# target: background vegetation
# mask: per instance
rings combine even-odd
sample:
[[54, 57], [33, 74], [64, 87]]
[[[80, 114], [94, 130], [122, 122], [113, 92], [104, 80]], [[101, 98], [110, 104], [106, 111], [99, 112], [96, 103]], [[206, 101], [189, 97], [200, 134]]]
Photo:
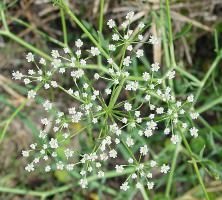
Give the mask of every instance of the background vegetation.
[[[182, 96], [189, 91], [195, 91], [198, 96], [195, 108], [201, 115], [198, 123], [200, 130], [200, 135], [197, 139], [187, 138], [189, 144], [172, 145], [168, 138], [152, 137], [150, 143], [154, 149], [163, 160], [171, 161], [171, 172], [160, 180], [155, 190], [147, 195], [152, 199], [160, 200], [165, 199], [192, 200], [205, 199], [204, 195], [193, 167], [194, 161], [199, 170], [210, 199], [222, 200], [222, 145], [222, 106], [222, 81], [221, 76], [222, 70], [221, 66], [222, 50], [222, 2], [218, 0], [177, 0], [173, 1], [155, 0], [134, 1], [122, 0], [78, 0], [69, 2], [69, 7], [74, 15], [56, 5], [56, 1], [38, 0], [1, 0], [0, 5], [0, 108], [1, 113], [0, 118], [0, 199], [11, 199], [15, 200], [24, 199], [93, 199], [145, 199], [146, 195], [140, 193], [137, 188], [131, 188], [128, 193], [119, 192], [118, 184], [120, 180], [116, 177], [101, 181], [97, 181], [87, 190], [82, 190], [76, 183], [71, 174], [58, 172], [46, 174], [40, 170], [29, 175], [24, 171], [25, 161], [21, 156], [21, 150], [27, 147], [34, 139], [38, 131], [41, 112], [41, 103], [46, 94], [42, 93], [38, 100], [39, 103], [27, 101], [26, 96], [26, 89], [11, 80], [11, 74], [13, 70], [27, 71], [28, 66], [25, 60], [26, 53], [30, 51], [50, 61], [50, 49], [62, 48], [68, 44], [72, 45], [77, 38], [83, 38], [90, 41], [87, 34], [87, 29], [93, 36], [97, 37], [97, 30], [102, 31], [105, 39], [110, 37], [109, 30], [103, 25], [108, 19], [113, 18], [120, 22], [127, 12], [134, 11], [137, 15], [137, 20], [144, 18], [150, 26], [145, 35], [147, 39], [151, 33], [156, 36], [165, 35], [162, 44], [145, 50], [145, 57], [143, 63], [134, 63], [135, 72], [139, 71], [144, 63], [160, 62], [163, 67], [169, 67], [175, 61], [177, 70], [182, 75], [176, 78], [174, 86], [177, 94]], [[61, 105], [69, 105], [69, 99], [65, 100], [60, 92], [50, 91], [51, 97], [60, 100]], [[69, 80], [64, 79], [63, 84], [69, 86]], [[174, 55], [171, 54], [174, 46]]]

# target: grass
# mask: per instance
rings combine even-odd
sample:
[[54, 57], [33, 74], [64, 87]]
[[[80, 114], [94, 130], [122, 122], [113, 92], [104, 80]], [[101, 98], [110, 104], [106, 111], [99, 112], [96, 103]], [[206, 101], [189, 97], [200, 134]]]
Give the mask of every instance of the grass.
[[[220, 190], [208, 193], [208, 180], [212, 181], [214, 177], [208, 175], [214, 173], [221, 179], [220, 168], [221, 153], [218, 148], [218, 153], [213, 153], [217, 156], [211, 156], [214, 144], [209, 144], [207, 137], [208, 134], [204, 134], [204, 145], [198, 153], [191, 146], [190, 139], [185, 136], [183, 130], [178, 130], [182, 138], [182, 142], [173, 147], [171, 144], [164, 145], [162, 150], [158, 153], [153, 149], [153, 156], [163, 161], [171, 160], [171, 170], [167, 178], [162, 178], [157, 183], [157, 195], [147, 191], [144, 186], [139, 189], [140, 194], [144, 200], [153, 199], [180, 199], [180, 196], [185, 195], [187, 191], [192, 190], [198, 184], [201, 188], [198, 189], [199, 199], [220, 199]], [[213, 97], [209, 103], [208, 98], [208, 92], [212, 90], [211, 85], [207, 87], [209, 80], [217, 69], [222, 57], [222, 50], [219, 45], [217, 31], [214, 36], [215, 40], [216, 57], [203, 77], [196, 77], [188, 70], [178, 65], [179, 61], [176, 59], [174, 45], [174, 38], [172, 22], [170, 10], [170, 2], [167, 0], [165, 2], [161, 1], [160, 9], [154, 17], [158, 24], [162, 34], [163, 52], [164, 63], [168, 69], [175, 69], [180, 75], [180, 80], [190, 82], [189, 86], [193, 85], [195, 89], [195, 100], [193, 104], [193, 109], [202, 114], [202, 116], [199, 121], [201, 128], [200, 132], [204, 131], [212, 133], [213, 142], [221, 144], [221, 111], [214, 110], [215, 123], [219, 126], [216, 130], [214, 124], [210, 121], [203, 118], [222, 102], [222, 96]], [[98, 48], [105, 58], [110, 58], [107, 52], [103, 47], [102, 41], [100, 36], [96, 37], [85, 26], [80, 19], [63, 0], [57, 2], [60, 10], [63, 38], [62, 42], [49, 36], [45, 33], [39, 30], [35, 29], [38, 34], [46, 38], [53, 43], [63, 46], [69, 46], [67, 26], [66, 22], [68, 18], [78, 25], [89, 40]], [[21, 195], [39, 196], [42, 200], [60, 193], [65, 193], [69, 190], [78, 189], [79, 187], [74, 181], [58, 187], [56, 186], [50, 190], [41, 191], [28, 189], [21, 187], [12, 188], [5, 186], [0, 186], [0, 192]], [[51, 56], [34, 46], [24, 40], [11, 31], [6, 19], [11, 17], [6, 15], [6, 9], [1, 5], [1, 18], [3, 27], [0, 31], [0, 35], [13, 41], [24, 47], [24, 49], [31, 51], [41, 56], [50, 61], [52, 60]], [[122, 192], [117, 193], [108, 184], [106, 188], [101, 187], [101, 182], [97, 176], [90, 176], [87, 180], [93, 184], [98, 192], [97, 194], [101, 199], [106, 193], [110, 193], [113, 199], [136, 199], [135, 195], [139, 192], [132, 187], [127, 195]], [[7, 116], [0, 125], [3, 127], [0, 133], [0, 143], [4, 142], [4, 139], [8, 137], [10, 124], [15, 120], [19, 113], [23, 113], [28, 100], [24, 100], [18, 107], [14, 109], [11, 115]], [[122, 79], [120, 83], [116, 88], [110, 99], [107, 110], [109, 116], [112, 118], [118, 98], [127, 79], [138, 80], [139, 82], [142, 78], [135, 76], [131, 76]], [[104, 14], [104, 5], [106, 1], [100, 0], [98, 27], [99, 34], [103, 34]], [[101, 70], [107, 74], [107, 67], [103, 63], [102, 57], [98, 55], [98, 65], [86, 65], [85, 68], [91, 70]], [[102, 181], [107, 181], [111, 178], [120, 176], [124, 174], [129, 174], [134, 169], [126, 169], [120, 175], [114, 171], [110, 171], [106, 172]], [[171, 88], [174, 88], [174, 93], [178, 93], [183, 96], [175, 87], [179, 84], [177, 80], [170, 82]], [[187, 185], [182, 191], [184, 193], [178, 192], [176, 186], [180, 183]], [[12, 19], [24, 26], [31, 27], [28, 23], [24, 22], [19, 19]], [[204, 147], [207, 147], [207, 151], [202, 159], [200, 155], [204, 151]], [[122, 148], [122, 154], [128, 156], [130, 153]], [[123, 49], [121, 65], [122, 64], [126, 49]], [[192, 164], [193, 169], [186, 170], [187, 166]], [[150, 147], [152, 143], [158, 144], [155, 139], [149, 143]], [[83, 199], [84, 195], [80, 193], [78, 198]], [[61, 91], [68, 92], [60, 86]], [[216, 139], [216, 135], [219, 135], [220, 140]], [[142, 140], [141, 142], [145, 144], [148, 141]], [[192, 177], [192, 183], [189, 183], [190, 177]], [[180, 172], [178, 168], [184, 168]], [[193, 197], [197, 194], [191, 193]], [[40, 89], [40, 85], [35, 89]], [[5, 104], [7, 107], [6, 99]], [[220, 91], [220, 86], [218, 85]]]

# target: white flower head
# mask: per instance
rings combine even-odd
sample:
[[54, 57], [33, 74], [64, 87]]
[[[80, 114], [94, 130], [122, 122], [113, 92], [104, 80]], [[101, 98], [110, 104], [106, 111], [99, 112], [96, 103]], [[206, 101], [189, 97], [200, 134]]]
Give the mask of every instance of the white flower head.
[[51, 138], [50, 142], [49, 143], [50, 147], [54, 149], [58, 148], [58, 143], [57, 139]]
[[113, 19], [109, 19], [111, 20], [108, 20], [107, 25], [108, 25], [110, 29], [114, 28], [116, 25], [115, 21]]
[[24, 75], [20, 72], [18, 71], [14, 72], [14, 70], [12, 74], [13, 77], [12, 78], [16, 80], [21, 80], [23, 76]]
[[132, 109], [132, 105], [129, 103], [127, 101], [124, 105], [124, 107], [126, 111], [130, 111]]
[[33, 62], [34, 60], [34, 56], [30, 51], [26, 56], [26, 60], [29, 62]]
[[140, 154], [144, 156], [146, 156], [148, 152], [148, 148], [147, 145], [143, 145], [145, 146], [140, 147]]
[[163, 164], [161, 167], [160, 172], [165, 174], [168, 173], [168, 172], [170, 169], [169, 165]]
[[155, 37], [156, 36], [151, 35], [149, 39], [149, 43], [151, 43], [153, 45], [158, 45], [160, 42], [159, 38]]
[[28, 92], [28, 99], [34, 99], [36, 95], [36, 91], [32, 90], [31, 90], [29, 91]]
[[196, 127], [192, 127], [191, 129], [190, 127], [190, 131], [189, 129], [191, 136], [193, 136], [194, 138], [198, 137], [198, 131], [199, 131]]
[[83, 43], [81, 39], [77, 39], [75, 43], [75, 45], [77, 48], [81, 48], [83, 45]]

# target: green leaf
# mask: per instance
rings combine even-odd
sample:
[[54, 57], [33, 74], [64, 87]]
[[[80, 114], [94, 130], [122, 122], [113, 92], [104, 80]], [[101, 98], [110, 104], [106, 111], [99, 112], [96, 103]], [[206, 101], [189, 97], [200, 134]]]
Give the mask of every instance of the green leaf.
[[182, 28], [180, 32], [176, 33], [174, 37], [174, 40], [176, 40], [184, 36], [188, 33], [189, 33], [189, 32], [191, 29], [192, 28], [192, 24], [190, 22], [189, 24], [185, 24]]

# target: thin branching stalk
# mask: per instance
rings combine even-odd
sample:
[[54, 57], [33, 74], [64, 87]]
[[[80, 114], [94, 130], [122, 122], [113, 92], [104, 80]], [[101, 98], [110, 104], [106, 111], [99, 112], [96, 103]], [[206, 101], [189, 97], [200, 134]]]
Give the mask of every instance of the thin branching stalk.
[[183, 130], [179, 129], [181, 130], [179, 130], [183, 141], [186, 148], [188, 152], [194, 168], [196, 174], [202, 189], [204, 193], [206, 199], [209, 200], [210, 200], [202, 178], [195, 158], [193, 155], [193, 153], [187, 140], [183, 132]]
[[68, 41], [67, 32], [67, 28], [65, 19], [65, 15], [63, 10], [64, 9], [60, 8], [60, 13], [62, 26], [63, 34], [63, 40], [65, 45], [68, 46]]

